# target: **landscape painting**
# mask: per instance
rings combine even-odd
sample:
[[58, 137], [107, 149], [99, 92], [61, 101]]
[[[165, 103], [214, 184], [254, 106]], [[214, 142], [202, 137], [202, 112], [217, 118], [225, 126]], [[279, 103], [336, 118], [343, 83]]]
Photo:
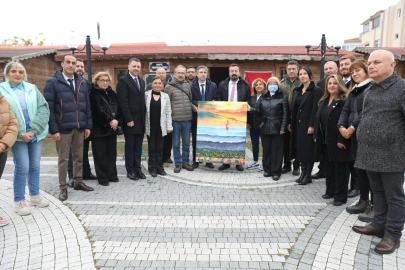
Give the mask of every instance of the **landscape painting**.
[[247, 102], [233, 102], [211, 101], [198, 101], [198, 108], [197, 130], [196, 149], [196, 158], [198, 162], [222, 163], [240, 165], [245, 164], [246, 130], [247, 106]]

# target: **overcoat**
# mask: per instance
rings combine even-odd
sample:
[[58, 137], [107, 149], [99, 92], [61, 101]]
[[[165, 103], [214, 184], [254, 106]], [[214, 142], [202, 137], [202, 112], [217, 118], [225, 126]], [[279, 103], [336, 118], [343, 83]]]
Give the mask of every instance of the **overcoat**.
[[380, 172], [405, 172], [405, 157], [404, 159], [405, 148], [405, 80], [394, 72], [391, 76], [378, 83], [373, 83], [365, 93], [362, 116], [357, 132], [358, 147], [355, 166], [357, 168], [369, 171]]
[[[316, 161], [324, 160], [323, 155], [322, 144], [324, 143], [324, 139], [326, 139], [328, 154], [329, 155], [328, 160], [332, 162], [346, 162], [354, 160], [354, 156], [351, 150], [351, 144], [350, 140], [345, 139], [338, 130], [338, 125], [337, 125], [340, 115], [345, 104], [345, 100], [333, 100], [328, 111], [328, 114], [326, 130], [326, 134], [323, 133], [320, 123], [321, 115], [324, 106], [328, 106], [329, 99], [324, 99], [319, 105], [315, 120], [314, 134], [314, 138], [316, 138], [315, 157]], [[337, 146], [338, 143], [343, 143], [346, 147], [346, 149], [342, 149]]]
[[[127, 74], [120, 78], [118, 82], [116, 87], [117, 93], [118, 103], [123, 115], [123, 130], [125, 134], [144, 134], [145, 130], [145, 114], [146, 110], [145, 103], [145, 81], [138, 76], [139, 83], [141, 88], [140, 90], [134, 80], [128, 72]], [[134, 126], [132, 127], [127, 126], [127, 122], [128, 123], [134, 120]]]
[[322, 95], [321, 89], [315, 85], [312, 80], [305, 93], [302, 97], [302, 100], [300, 104], [297, 103], [297, 99], [298, 95], [302, 95], [302, 90], [304, 85], [302, 85], [294, 91], [294, 103], [292, 109], [291, 126], [292, 124], [291, 149], [291, 159], [295, 159], [300, 162], [314, 162], [315, 144], [313, 138], [313, 134], [307, 134], [309, 127], [314, 127], [316, 114], [318, 107], [318, 103]]

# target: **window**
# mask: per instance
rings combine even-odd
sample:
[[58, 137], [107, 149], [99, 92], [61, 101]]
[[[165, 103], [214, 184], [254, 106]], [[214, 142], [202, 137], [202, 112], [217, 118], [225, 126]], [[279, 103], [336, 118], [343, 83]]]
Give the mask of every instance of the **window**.
[[381, 46], [380, 41], [381, 40], [376, 40], [375, 43], [375, 47], [380, 47]]
[[400, 7], [397, 11], [397, 17], [400, 18], [401, 16], [401, 9]]
[[395, 34], [395, 39], [398, 39], [399, 38], [399, 34]]
[[126, 75], [127, 71], [128, 70], [117, 70], [117, 82], [118, 80], [119, 79], [125, 75]]
[[379, 26], [380, 26], [380, 16], [379, 16], [375, 18], [374, 18], [372, 22], [372, 27], [373, 29]]
[[369, 23], [368, 23], [364, 25], [363, 26], [363, 33], [365, 33], [369, 31], [370, 30], [369, 27]]

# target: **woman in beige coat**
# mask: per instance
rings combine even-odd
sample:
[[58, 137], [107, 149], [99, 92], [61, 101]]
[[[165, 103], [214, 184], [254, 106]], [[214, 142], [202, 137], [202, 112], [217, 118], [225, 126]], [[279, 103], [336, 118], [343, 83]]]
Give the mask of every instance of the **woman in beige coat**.
[[[15, 142], [17, 138], [18, 130], [18, 123], [13, 112], [12, 111], [10, 105], [6, 99], [0, 94], [0, 178], [1, 178], [7, 159], [7, 152], [10, 148]], [[7, 225], [8, 221], [0, 216], [0, 227]]]

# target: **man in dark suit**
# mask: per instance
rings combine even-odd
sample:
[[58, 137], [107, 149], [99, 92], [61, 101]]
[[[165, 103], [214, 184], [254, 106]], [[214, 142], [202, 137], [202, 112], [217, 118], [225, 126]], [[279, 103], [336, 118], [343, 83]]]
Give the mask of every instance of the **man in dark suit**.
[[[354, 55], [349, 54], [342, 56], [339, 60], [339, 72], [342, 77], [347, 88], [349, 88], [351, 83], [351, 77], [350, 68], [351, 64], [357, 59], [353, 56]], [[357, 171], [358, 170], [354, 168], [354, 161], [350, 161], [352, 162], [349, 162], [349, 166], [351, 175], [350, 180], [350, 188], [348, 191], [347, 195], [349, 198], [359, 196], [360, 192], [359, 191]]]
[[[317, 86], [321, 88], [323, 94], [326, 90], [325, 89], [325, 84], [326, 78], [333, 74], [337, 74], [338, 70], [338, 68], [337, 64], [333, 61], [327, 61], [324, 66], [324, 70], [325, 74], [323, 79], [317, 82]], [[311, 176], [313, 180], [314, 179], [326, 178], [326, 165], [325, 161], [321, 160], [318, 166], [319, 171]]]
[[[251, 99], [251, 91], [249, 83], [248, 83], [240, 77], [240, 70], [238, 65], [233, 63], [229, 68], [229, 76], [226, 80], [221, 81], [218, 88], [217, 101], [242, 102], [246, 102]], [[222, 164], [219, 168], [219, 170], [224, 170], [230, 168], [230, 164]], [[239, 171], [243, 171], [243, 165], [236, 165], [236, 169]]]
[[116, 89], [117, 91], [118, 103], [123, 114], [124, 120], [123, 128], [125, 139], [125, 165], [127, 172], [127, 177], [132, 180], [146, 179], [146, 177], [141, 170], [141, 160], [142, 146], [145, 130], [145, 113], [146, 109], [145, 102], [145, 81], [138, 76], [141, 69], [141, 63], [139, 59], [135, 58], [131, 58], [129, 61], [128, 68], [129, 72], [124, 76], [119, 79]]
[[[194, 80], [191, 86], [192, 98], [192, 103], [198, 108], [198, 101], [215, 101], [217, 94], [217, 88], [216, 84], [207, 78], [208, 74], [208, 68], [205, 66], [198, 66], [197, 69], [197, 80]], [[198, 169], [199, 164], [196, 160], [196, 146], [197, 124], [197, 112], [193, 111], [192, 130], [192, 135], [193, 157], [193, 167]], [[209, 168], [214, 168], [213, 164], [207, 162], [205, 166]]]

